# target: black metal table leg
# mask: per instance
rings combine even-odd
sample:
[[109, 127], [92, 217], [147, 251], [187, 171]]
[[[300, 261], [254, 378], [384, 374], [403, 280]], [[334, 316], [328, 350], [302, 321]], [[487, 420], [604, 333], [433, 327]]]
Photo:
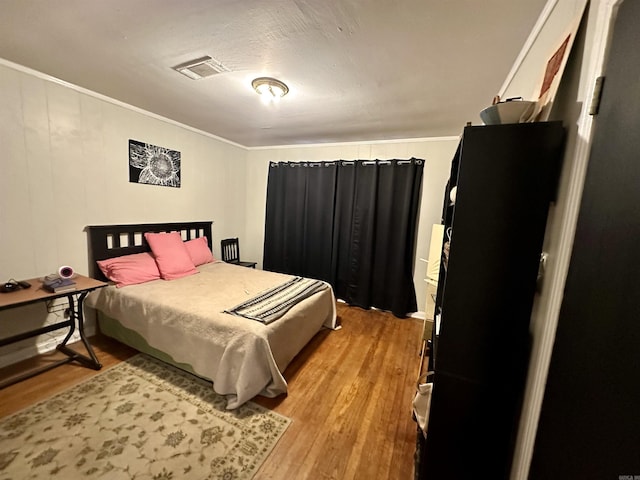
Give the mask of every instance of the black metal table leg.
[[[96, 370], [102, 369], [102, 365], [99, 361], [85, 335], [84, 328], [84, 316], [83, 303], [86, 296], [89, 292], [86, 291], [81, 293], [77, 301], [73, 294], [68, 295], [69, 311], [70, 319], [72, 320], [70, 329], [65, 339], [55, 348], [69, 356], [69, 361], [76, 360], [85, 365]], [[89, 356], [84, 355], [72, 349], [66, 345], [69, 340], [74, 333], [76, 320], [80, 337], [86, 349]]]

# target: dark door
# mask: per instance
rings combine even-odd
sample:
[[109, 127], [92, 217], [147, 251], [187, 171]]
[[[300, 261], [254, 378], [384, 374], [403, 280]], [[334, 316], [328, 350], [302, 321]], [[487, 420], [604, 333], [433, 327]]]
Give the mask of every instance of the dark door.
[[594, 136], [568, 276], [565, 289], [529, 477], [536, 480], [601, 479], [633, 478], [640, 475], [640, 27], [640, 0], [626, 0], [620, 7], [615, 25], [600, 110], [594, 125]]

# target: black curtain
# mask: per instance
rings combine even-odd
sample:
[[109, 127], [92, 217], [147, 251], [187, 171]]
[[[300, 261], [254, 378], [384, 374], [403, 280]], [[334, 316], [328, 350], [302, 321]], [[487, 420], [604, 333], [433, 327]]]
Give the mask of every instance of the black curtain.
[[294, 163], [270, 163], [267, 192], [264, 256], [263, 263], [264, 269], [319, 279], [332, 283], [331, 264], [331, 249], [333, 230], [334, 199], [336, 184], [337, 162], [315, 163], [306, 162]]
[[331, 284], [337, 297], [350, 304], [366, 308], [374, 307], [389, 311], [400, 317], [417, 310], [413, 276], [413, 265], [417, 219], [424, 161], [417, 159], [404, 160], [270, 163], [267, 192], [264, 256], [264, 269], [325, 280]]

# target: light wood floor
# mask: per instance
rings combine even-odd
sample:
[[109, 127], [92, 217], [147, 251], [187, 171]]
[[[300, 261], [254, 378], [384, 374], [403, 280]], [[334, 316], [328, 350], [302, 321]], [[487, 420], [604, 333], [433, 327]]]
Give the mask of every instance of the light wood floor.
[[[336, 331], [322, 330], [285, 370], [289, 393], [274, 399], [255, 397], [255, 402], [293, 419], [292, 423], [254, 479], [319, 480], [412, 479], [416, 432], [416, 426], [411, 417], [411, 406], [418, 369], [422, 322], [414, 319], [398, 319], [387, 313], [363, 310], [338, 304], [338, 312], [343, 328]], [[54, 369], [0, 390], [0, 418], [57, 393], [99, 372], [71, 363]], [[134, 350], [103, 336], [95, 336], [91, 341], [104, 369], [116, 364], [135, 354]], [[49, 354], [0, 370], [0, 380], [32, 365], [48, 362], [57, 354]]]

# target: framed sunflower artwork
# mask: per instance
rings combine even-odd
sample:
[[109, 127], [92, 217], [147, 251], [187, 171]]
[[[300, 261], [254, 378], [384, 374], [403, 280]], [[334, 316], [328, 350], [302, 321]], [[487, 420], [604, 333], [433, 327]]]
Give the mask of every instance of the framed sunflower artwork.
[[171, 187], [179, 188], [181, 185], [181, 156], [180, 152], [130, 139], [129, 142], [129, 181], [133, 183], [137, 183]]

